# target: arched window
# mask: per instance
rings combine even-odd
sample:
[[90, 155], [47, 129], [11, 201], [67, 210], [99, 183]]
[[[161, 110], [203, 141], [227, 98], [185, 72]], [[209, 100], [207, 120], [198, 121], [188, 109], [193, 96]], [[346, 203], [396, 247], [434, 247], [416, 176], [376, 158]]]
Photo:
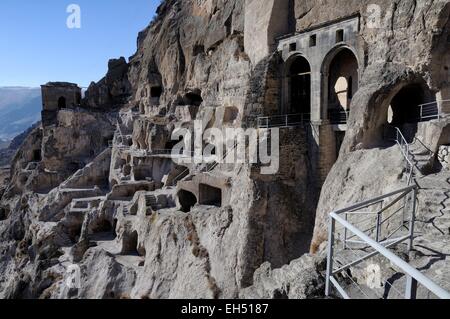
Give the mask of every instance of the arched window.
[[348, 107], [349, 93], [349, 84], [348, 80], [344, 77], [339, 77], [336, 82], [334, 86], [334, 93], [336, 94], [332, 94], [331, 101], [333, 104], [340, 105], [345, 111]]
[[351, 50], [344, 48], [339, 51], [331, 60], [328, 67], [328, 117], [332, 124], [344, 124], [347, 120], [347, 114], [351, 106], [351, 102], [354, 95], [358, 88], [358, 83], [353, 81], [358, 78], [358, 64], [357, 59]]

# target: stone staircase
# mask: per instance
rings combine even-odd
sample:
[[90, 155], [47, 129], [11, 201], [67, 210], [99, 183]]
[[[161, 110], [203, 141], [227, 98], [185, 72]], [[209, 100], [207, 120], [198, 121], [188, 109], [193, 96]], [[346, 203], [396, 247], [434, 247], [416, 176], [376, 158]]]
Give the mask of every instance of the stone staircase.
[[436, 227], [437, 227], [442, 230], [442, 232], [446, 233], [446, 235], [450, 235], [450, 176], [447, 180], [448, 188], [449, 189], [444, 192], [445, 198], [441, 203], [442, 208], [440, 211], [442, 215], [435, 220]]
[[[423, 180], [419, 181], [421, 188], [422, 195], [426, 198], [426, 205], [425, 209], [428, 211], [428, 216], [422, 221], [427, 229], [427, 233], [431, 236], [435, 237], [434, 240], [438, 237], [446, 236], [450, 236], [450, 172], [442, 173], [425, 177]], [[440, 179], [436, 176], [443, 176]]]

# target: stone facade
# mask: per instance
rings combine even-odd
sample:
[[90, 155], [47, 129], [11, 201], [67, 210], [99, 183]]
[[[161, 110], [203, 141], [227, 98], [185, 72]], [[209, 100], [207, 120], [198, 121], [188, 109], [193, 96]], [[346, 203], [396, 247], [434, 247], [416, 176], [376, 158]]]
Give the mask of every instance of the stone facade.
[[63, 109], [73, 109], [81, 105], [81, 89], [76, 84], [63, 82], [50, 82], [46, 84], [41, 86], [43, 110], [42, 111], [42, 119], [43, 125], [47, 126], [55, 123], [58, 112]]

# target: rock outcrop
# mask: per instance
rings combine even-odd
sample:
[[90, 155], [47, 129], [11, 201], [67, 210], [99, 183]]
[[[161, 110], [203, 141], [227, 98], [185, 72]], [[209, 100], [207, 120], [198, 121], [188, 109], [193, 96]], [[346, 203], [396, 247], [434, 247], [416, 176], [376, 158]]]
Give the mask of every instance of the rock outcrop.
[[[340, 1], [268, 0], [260, 7], [250, 0], [166, 0], [160, 5], [156, 19], [138, 35], [137, 51], [128, 61], [123, 58], [110, 60], [107, 75], [100, 82], [91, 84], [84, 98], [67, 109], [64, 96], [47, 121], [33, 130], [24, 141], [12, 163], [11, 174], [0, 203], [0, 298], [324, 298], [326, 232], [329, 212], [405, 186], [405, 160], [398, 146], [385, 137], [388, 115], [395, 107], [395, 96], [405, 88], [433, 101], [449, 98], [449, 25], [450, 5], [448, 1], [374, 1], [348, 1], [344, 7]], [[410, 261], [446, 288], [450, 282], [444, 273], [448, 270], [449, 221], [448, 216], [448, 146], [450, 142], [450, 112], [442, 104], [439, 117], [402, 127], [403, 133], [410, 133], [417, 183], [421, 185], [418, 246]], [[171, 154], [180, 142], [190, 145], [187, 135], [172, 137], [181, 130], [193, 130], [199, 123], [206, 129], [221, 133], [225, 128], [254, 129], [259, 134], [274, 126], [279, 138], [270, 137], [271, 147], [279, 143], [279, 168], [271, 175], [262, 174], [267, 163], [220, 163], [219, 158], [205, 162], [183, 162], [186, 154]], [[346, 82], [347, 88], [333, 95], [325, 66], [344, 49], [355, 55], [358, 79]], [[301, 56], [307, 34], [309, 51], [323, 40], [334, 44], [322, 63], [300, 73], [293, 60]], [[324, 101], [333, 98], [339, 103], [346, 89], [345, 123], [332, 123]], [[298, 98], [311, 103], [311, 113], [289, 115], [287, 104]], [[313, 93], [292, 93], [292, 84], [306, 74]], [[355, 281], [364, 282], [365, 273], [356, 267], [352, 271]], [[385, 275], [397, 278], [397, 273], [380, 261]], [[345, 38], [349, 29], [356, 35], [350, 47]], [[276, 47], [291, 36], [294, 42]], [[353, 82], [358, 84], [356, 93], [349, 89]], [[433, 234], [439, 235], [440, 245], [433, 241]], [[259, 141], [267, 141], [267, 136], [261, 133]], [[247, 143], [243, 150], [252, 149], [252, 143]], [[210, 146], [212, 138], [202, 143]]]

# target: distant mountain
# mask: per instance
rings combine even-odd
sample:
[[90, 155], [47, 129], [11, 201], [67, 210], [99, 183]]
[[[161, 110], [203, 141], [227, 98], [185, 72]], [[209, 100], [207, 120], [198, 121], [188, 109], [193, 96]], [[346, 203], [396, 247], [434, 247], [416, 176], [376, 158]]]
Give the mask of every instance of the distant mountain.
[[10, 165], [10, 163], [18, 149], [19, 149], [23, 142], [34, 129], [40, 125], [40, 122], [37, 122], [30, 127], [25, 131], [15, 137], [12, 141], [8, 142], [8, 145], [0, 149], [0, 181], [1, 179], [1, 172], [2, 168], [3, 168]]
[[35, 123], [40, 120], [42, 104], [41, 99], [41, 92], [40, 88], [8, 87], [0, 87], [0, 145], [2, 141], [9, 141], [26, 130]]

